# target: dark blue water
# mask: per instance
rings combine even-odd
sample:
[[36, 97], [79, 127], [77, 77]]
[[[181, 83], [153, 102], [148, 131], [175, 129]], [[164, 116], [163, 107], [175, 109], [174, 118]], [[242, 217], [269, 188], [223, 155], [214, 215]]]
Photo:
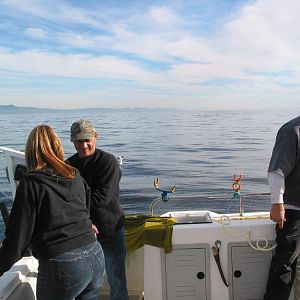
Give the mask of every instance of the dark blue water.
[[[236, 112], [220, 111], [198, 112], [138, 110], [134, 111], [122, 111], [116, 110], [90, 113], [70, 112], [31, 114], [0, 114], [0, 145], [23, 151], [28, 134], [34, 126], [45, 123], [51, 126], [56, 130], [64, 145], [66, 157], [74, 153], [73, 145], [69, 140], [69, 129], [73, 121], [82, 118], [91, 119], [95, 124], [100, 135], [97, 146], [104, 150], [124, 157], [124, 163], [122, 167], [123, 175], [121, 183], [121, 202], [127, 214], [148, 213], [151, 201], [160, 194], [153, 187], [153, 179], [159, 176], [162, 188], [168, 188], [176, 184], [177, 191], [169, 202], [157, 204], [154, 212], [158, 214], [173, 210], [210, 209], [224, 214], [230, 206], [230, 211], [235, 212], [238, 208], [238, 202], [231, 200], [233, 193], [231, 186], [233, 182], [233, 174], [243, 174], [241, 194], [268, 192], [266, 177], [266, 172], [277, 130], [286, 121], [296, 116], [293, 111], [246, 111]], [[10, 187], [6, 178], [4, 157], [0, 153], [0, 198], [11, 205]], [[246, 197], [246, 210], [269, 210], [269, 197], [265, 196]]]

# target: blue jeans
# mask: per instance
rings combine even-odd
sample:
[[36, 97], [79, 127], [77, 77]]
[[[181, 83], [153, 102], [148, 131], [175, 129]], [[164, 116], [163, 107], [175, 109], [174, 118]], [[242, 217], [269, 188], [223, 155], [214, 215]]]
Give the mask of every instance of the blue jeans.
[[85, 300], [97, 300], [99, 296], [100, 291], [103, 281], [105, 272], [104, 263], [105, 265], [103, 251], [100, 244], [96, 241], [87, 245], [59, 255], [50, 259], [39, 261], [37, 284], [37, 300], [72, 300], [76, 299]]
[[119, 229], [114, 235], [107, 237], [101, 239], [101, 233], [98, 239], [103, 249], [105, 257], [105, 264], [106, 272], [108, 280], [110, 287], [110, 300], [129, 300], [126, 281], [125, 270], [126, 247], [125, 243], [124, 228]]

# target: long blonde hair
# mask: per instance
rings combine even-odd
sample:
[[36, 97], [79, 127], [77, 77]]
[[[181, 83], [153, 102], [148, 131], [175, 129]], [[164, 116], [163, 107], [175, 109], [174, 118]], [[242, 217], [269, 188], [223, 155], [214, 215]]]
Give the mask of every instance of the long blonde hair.
[[28, 137], [25, 150], [25, 157], [27, 165], [29, 171], [41, 171], [46, 169], [50, 167], [53, 169], [54, 174], [62, 176], [68, 178], [74, 178], [75, 176], [76, 169], [64, 162], [64, 151], [61, 142], [56, 134], [53, 129], [49, 126], [44, 124], [35, 127], [31, 132]]

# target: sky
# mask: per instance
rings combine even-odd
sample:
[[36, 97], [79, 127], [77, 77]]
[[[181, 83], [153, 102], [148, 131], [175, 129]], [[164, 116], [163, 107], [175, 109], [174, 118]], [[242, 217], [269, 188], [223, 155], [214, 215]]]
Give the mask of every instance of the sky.
[[300, 0], [159, 0], [46, 0], [0, 0], [0, 105], [30, 106], [66, 109], [96, 107], [119, 108], [156, 107], [195, 110], [238, 109], [300, 108]]

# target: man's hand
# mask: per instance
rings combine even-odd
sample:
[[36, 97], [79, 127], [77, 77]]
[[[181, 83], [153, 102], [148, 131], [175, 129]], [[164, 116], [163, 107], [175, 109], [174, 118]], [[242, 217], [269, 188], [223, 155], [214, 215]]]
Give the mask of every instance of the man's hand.
[[92, 229], [94, 233], [96, 238], [97, 238], [97, 234], [99, 234], [99, 232], [97, 228], [93, 223], [92, 225]]
[[286, 222], [285, 215], [285, 210], [283, 204], [284, 203], [275, 203], [274, 205], [273, 203], [270, 212], [270, 219], [278, 224], [279, 228], [282, 229], [284, 225], [285, 220]]

